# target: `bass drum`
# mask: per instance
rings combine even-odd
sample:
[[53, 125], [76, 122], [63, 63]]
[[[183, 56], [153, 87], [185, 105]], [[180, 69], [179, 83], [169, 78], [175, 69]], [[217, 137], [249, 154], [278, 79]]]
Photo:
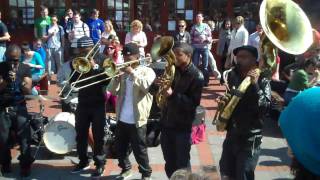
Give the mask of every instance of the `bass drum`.
[[75, 115], [71, 113], [65, 112], [61, 112], [54, 116], [53, 118], [45, 128], [43, 136], [43, 139], [46, 147], [52, 152], [59, 154], [65, 154], [71, 151], [76, 147], [76, 141], [75, 120]]

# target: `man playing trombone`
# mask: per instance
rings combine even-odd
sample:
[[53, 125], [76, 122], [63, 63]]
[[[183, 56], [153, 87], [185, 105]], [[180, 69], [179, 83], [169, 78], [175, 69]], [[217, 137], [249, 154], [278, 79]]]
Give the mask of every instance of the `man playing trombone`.
[[[154, 71], [150, 68], [145, 66], [132, 67], [133, 66], [123, 66], [123, 75], [115, 78], [110, 82], [108, 89], [113, 94], [118, 96], [116, 108], [117, 119], [116, 138], [116, 145], [119, 161], [119, 165], [122, 170], [119, 178], [125, 179], [131, 176], [131, 169], [132, 167], [128, 158], [129, 153], [129, 143], [131, 145], [135, 158], [139, 165], [139, 171], [142, 175], [142, 179], [149, 179], [151, 175], [152, 170], [149, 164], [146, 141], [147, 120], [151, 109], [153, 97], [149, 92], [149, 88], [153, 82], [156, 76]], [[128, 63], [138, 61], [139, 56], [139, 47], [134, 43], [129, 43], [124, 46], [123, 53], [125, 63]]]
[[[106, 124], [105, 117], [105, 110], [104, 87], [108, 84], [108, 80], [104, 82], [91, 85], [85, 88], [81, 88], [78, 93], [78, 105], [75, 114], [76, 123], [75, 121], [77, 149], [80, 161], [72, 171], [72, 173], [77, 173], [90, 168], [87, 152], [88, 140], [88, 132], [91, 123], [94, 142], [93, 153], [93, 158], [95, 162], [96, 170], [92, 175], [94, 177], [98, 177], [102, 175], [104, 171], [105, 159], [105, 153], [103, 149], [104, 128]], [[70, 82], [75, 85], [71, 84], [71, 88], [76, 88], [80, 86], [84, 86], [84, 84], [95, 82], [108, 77], [105, 75], [92, 78], [86, 82], [77, 83], [78, 79], [94, 76], [103, 72], [102, 62], [105, 58], [99, 55], [95, 56], [96, 49], [99, 46], [94, 46], [92, 39], [86, 36], [79, 39], [78, 42], [79, 51], [81, 55], [86, 55], [84, 59], [86, 65], [72, 61], [72, 68], [76, 68], [76, 72], [72, 74]], [[90, 68], [89, 72], [81, 72], [82, 68]], [[73, 61], [77, 60], [76, 57]], [[84, 66], [90, 66], [88, 67], [82, 67]]]

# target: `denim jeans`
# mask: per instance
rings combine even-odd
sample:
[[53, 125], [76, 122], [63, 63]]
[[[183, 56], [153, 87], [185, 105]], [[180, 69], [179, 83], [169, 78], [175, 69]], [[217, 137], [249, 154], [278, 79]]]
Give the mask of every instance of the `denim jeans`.
[[0, 46], [0, 62], [3, 62], [4, 60], [4, 56], [6, 49], [6, 47]]
[[152, 172], [152, 170], [149, 164], [149, 160], [147, 151], [146, 136], [147, 129], [146, 125], [140, 126], [142, 127], [137, 128], [135, 124], [129, 124], [119, 121], [118, 121], [116, 129], [116, 141], [115, 139], [117, 152], [118, 153], [119, 167], [123, 170], [129, 170], [132, 168], [131, 164], [129, 160], [130, 149], [130, 145], [131, 145], [134, 156], [136, 160], [139, 165], [139, 172], [145, 177], [150, 177]]
[[223, 151], [219, 162], [220, 170], [221, 177], [227, 177], [231, 179], [244, 180], [254, 180], [255, 174], [254, 176], [254, 171], [256, 167], [260, 153], [261, 149], [260, 147], [261, 143], [261, 135], [258, 137], [252, 137], [252, 142], [247, 139], [242, 139], [238, 136], [234, 135], [229, 136], [228, 133], [223, 145]]
[[14, 106], [12, 111], [6, 112], [4, 107], [0, 107], [0, 164], [7, 165], [11, 163], [11, 154], [9, 144], [13, 142], [9, 142], [10, 138], [10, 131], [12, 130], [16, 133], [17, 140], [20, 146], [20, 155], [18, 159], [20, 160], [20, 165], [22, 168], [30, 165], [35, 159], [31, 156], [30, 147], [30, 139], [31, 137], [27, 109], [25, 105], [17, 105], [19, 106]]
[[[194, 50], [192, 60], [194, 65], [198, 67], [199, 67], [200, 63], [200, 61], [201, 59], [201, 66], [200, 70], [201, 70], [204, 76], [205, 85], [206, 84], [208, 84], [209, 80], [208, 66], [209, 52], [208, 48], [194, 48]], [[202, 58], [200, 59], [200, 54]]]
[[182, 168], [191, 169], [190, 159], [191, 141], [191, 132], [180, 132], [173, 129], [162, 129], [161, 134], [160, 140], [161, 142], [161, 146], [165, 162], [165, 170], [168, 177], [169, 179], [173, 173], [177, 170]]

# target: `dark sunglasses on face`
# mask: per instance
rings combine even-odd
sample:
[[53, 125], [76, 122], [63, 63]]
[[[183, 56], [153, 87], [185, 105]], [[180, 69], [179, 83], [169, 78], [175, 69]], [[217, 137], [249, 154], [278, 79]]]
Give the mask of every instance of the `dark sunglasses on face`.
[[180, 25], [177, 27], [186, 27], [184, 25]]

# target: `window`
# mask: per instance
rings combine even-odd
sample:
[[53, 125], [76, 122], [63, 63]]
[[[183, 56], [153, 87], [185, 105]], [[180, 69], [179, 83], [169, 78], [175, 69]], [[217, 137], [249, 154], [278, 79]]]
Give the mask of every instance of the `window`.
[[130, 25], [130, 19], [131, 21], [130, 14], [130, 0], [105, 0], [107, 11], [108, 16], [107, 19], [109, 19], [114, 23], [116, 32], [117, 31], [129, 31]]
[[54, 14], [58, 15], [59, 17], [63, 17], [65, 14], [65, 0], [54, 0], [56, 1], [50, 0], [41, 0], [41, 3], [47, 7], [48, 7], [49, 11], [49, 15]]
[[187, 23], [188, 27], [192, 27], [191, 26], [193, 22], [193, 17], [195, 12], [193, 11], [192, 2], [193, 1], [187, 0], [169, 0], [169, 16], [168, 27], [168, 31], [175, 31], [176, 29], [176, 27], [177, 21], [181, 20], [185, 20]]
[[[162, 3], [162, 1], [146, 0], [137, 0], [136, 3], [136, 9], [137, 15], [136, 13], [136, 18], [142, 21], [145, 30], [151, 30], [152, 28], [152, 31], [160, 31], [161, 23], [160, 18]], [[151, 26], [151, 29], [145, 27], [147, 25]]]
[[[90, 13], [92, 9], [96, 8], [96, 0], [72, 0], [72, 9], [77, 10], [81, 13], [82, 18], [81, 18], [83, 22], [86, 22], [89, 17], [90, 17]], [[53, 0], [49, 0], [47, 1], [51, 1]]]
[[10, 21], [10, 28], [20, 28], [24, 26], [30, 26], [34, 24], [34, 0], [11, 0], [9, 1], [10, 15], [9, 13]]

